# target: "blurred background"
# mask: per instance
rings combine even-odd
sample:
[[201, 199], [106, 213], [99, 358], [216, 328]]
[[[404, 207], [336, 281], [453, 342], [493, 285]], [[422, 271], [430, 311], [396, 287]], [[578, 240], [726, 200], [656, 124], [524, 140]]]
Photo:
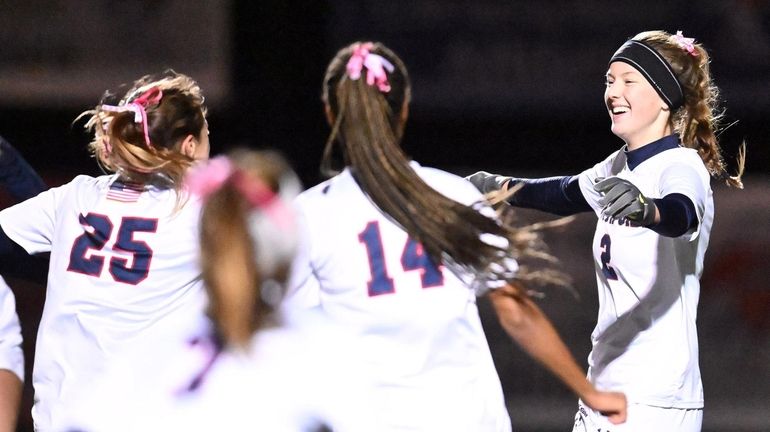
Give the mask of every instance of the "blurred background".
[[[702, 372], [706, 396], [704, 431], [770, 431], [770, 286], [767, 281], [767, 264], [770, 260], [770, 49], [770, 2], [765, 0], [633, 1], [392, 0], [388, 1], [210, 0], [0, 0], [0, 134], [14, 144], [52, 187], [68, 181], [77, 173], [98, 174], [98, 169], [85, 150], [88, 140], [76, 115], [96, 105], [106, 89], [116, 92], [140, 76], [170, 68], [198, 79], [207, 98], [213, 154], [238, 146], [279, 149], [290, 159], [308, 187], [320, 181], [318, 163], [328, 131], [321, 111], [320, 86], [326, 64], [340, 47], [358, 39], [380, 40], [401, 55], [412, 75], [414, 97], [403, 146], [420, 163], [465, 175], [481, 169], [524, 177], [575, 174], [599, 161], [623, 144], [611, 134], [602, 96], [608, 58], [625, 40], [646, 29], [680, 30], [704, 44], [712, 56], [712, 74], [721, 90], [725, 119], [721, 142], [731, 170], [740, 142], [748, 143], [746, 190], [738, 191], [714, 183], [716, 216], [702, 286], [699, 321]], [[480, 307], [516, 431], [570, 431], [577, 401], [570, 393], [507, 339], [484, 302]], [[597, 307], [590, 247], [595, 217], [583, 214], [569, 227], [547, 235], [552, 251], [574, 278], [579, 299], [565, 291], [548, 291], [541, 304], [584, 366]], [[12, 280], [23, 328], [29, 373], [44, 288]], [[32, 431], [28, 412], [32, 393], [28, 388], [19, 431]], [[523, 221], [549, 218], [536, 212], [522, 212]], [[0, 205], [11, 204], [1, 194]]]

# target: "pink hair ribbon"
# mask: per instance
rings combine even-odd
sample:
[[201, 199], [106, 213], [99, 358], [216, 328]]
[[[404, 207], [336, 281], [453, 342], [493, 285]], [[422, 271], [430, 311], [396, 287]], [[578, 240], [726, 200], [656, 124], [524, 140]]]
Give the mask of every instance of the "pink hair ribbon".
[[363, 43], [354, 47], [353, 52], [346, 66], [347, 72], [351, 80], [358, 80], [361, 76], [363, 67], [367, 68], [366, 81], [368, 85], [376, 85], [380, 91], [385, 93], [389, 92], [391, 88], [387, 78], [386, 70], [391, 73], [394, 71], [394, 67], [388, 60], [381, 56], [370, 52], [373, 47], [373, 43]]
[[278, 197], [264, 182], [250, 177], [233, 165], [231, 161], [225, 156], [218, 156], [201, 165], [191, 168], [185, 180], [185, 184], [190, 192], [205, 201], [225, 184], [229, 182], [240, 192], [253, 208], [263, 211], [279, 226], [283, 226], [290, 220], [288, 207], [282, 204]]
[[148, 148], [153, 148], [149, 138], [146, 108], [150, 105], [158, 104], [162, 97], [162, 91], [157, 87], [152, 87], [131, 102], [124, 105], [115, 106], [111, 105], [102, 105], [101, 110], [119, 113], [129, 111], [134, 112], [134, 122], [142, 125], [144, 134], [145, 142]]
[[678, 31], [674, 37], [675, 43], [688, 52], [691, 56], [698, 57], [698, 51], [695, 49], [694, 44], [695, 38], [688, 38], [684, 37], [682, 31]]

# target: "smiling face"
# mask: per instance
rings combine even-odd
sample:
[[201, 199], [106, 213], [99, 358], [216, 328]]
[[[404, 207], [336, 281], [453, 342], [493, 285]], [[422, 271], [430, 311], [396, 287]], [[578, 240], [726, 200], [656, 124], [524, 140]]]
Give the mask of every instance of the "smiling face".
[[615, 61], [610, 65], [606, 78], [605, 101], [612, 123], [611, 129], [614, 134], [625, 141], [631, 151], [672, 133], [672, 128], [670, 122], [670, 109], [652, 86], [637, 69], [624, 62]]

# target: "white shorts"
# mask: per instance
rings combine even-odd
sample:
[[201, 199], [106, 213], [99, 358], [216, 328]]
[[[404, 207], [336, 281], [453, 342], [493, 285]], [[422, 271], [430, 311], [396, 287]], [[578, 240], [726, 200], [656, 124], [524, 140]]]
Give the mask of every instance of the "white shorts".
[[703, 413], [703, 408], [693, 409], [665, 408], [629, 402], [626, 422], [619, 425], [614, 425], [603, 415], [587, 407], [580, 400], [572, 432], [638, 432], [661, 431], [694, 432], [701, 432]]

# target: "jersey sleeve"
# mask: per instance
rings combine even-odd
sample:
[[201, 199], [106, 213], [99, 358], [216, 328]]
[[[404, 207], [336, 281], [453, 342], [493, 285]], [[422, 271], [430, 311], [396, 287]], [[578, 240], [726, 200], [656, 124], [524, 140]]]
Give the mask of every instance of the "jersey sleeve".
[[57, 188], [51, 189], [21, 203], [0, 211], [0, 225], [7, 236], [30, 254], [50, 252], [53, 238], [57, 211], [60, 200], [71, 184]]
[[596, 214], [600, 215], [602, 206], [598, 203], [602, 196], [599, 192], [595, 191], [593, 187], [599, 178], [605, 178], [613, 175], [612, 168], [616, 162], [616, 158], [622, 157], [620, 150], [615, 152], [605, 159], [592, 167], [582, 172], [578, 177], [580, 190], [589, 206], [593, 209]]
[[671, 194], [680, 194], [686, 196], [691, 200], [696, 212], [698, 222], [697, 227], [689, 232], [689, 240], [694, 240], [698, 236], [702, 220], [706, 211], [707, 201], [710, 194], [709, 177], [705, 168], [697, 167], [687, 163], [675, 163], [663, 170], [659, 183], [660, 192], [660, 196], [664, 197]]
[[12, 292], [3, 279], [0, 277], [0, 369], [6, 369], [16, 374], [23, 383], [24, 379], [24, 361], [22, 347], [22, 340], [21, 331], [15, 305], [15, 300]]
[[307, 309], [320, 305], [320, 284], [313, 270], [312, 263], [312, 247], [313, 231], [309, 226], [309, 220], [302, 208], [300, 200], [294, 203], [298, 235], [298, 242], [296, 254], [293, 259], [287, 284], [287, 290], [281, 306], [288, 309]]

